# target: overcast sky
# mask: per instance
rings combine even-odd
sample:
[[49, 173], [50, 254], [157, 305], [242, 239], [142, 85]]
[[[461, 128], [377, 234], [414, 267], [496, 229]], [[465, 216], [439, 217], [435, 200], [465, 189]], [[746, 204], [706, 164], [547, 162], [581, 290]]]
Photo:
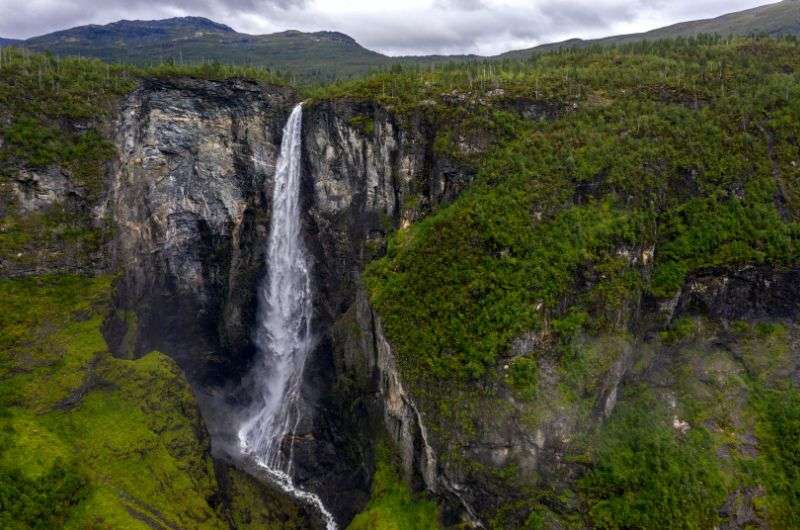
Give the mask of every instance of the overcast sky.
[[153, 19], [189, 15], [204, 16], [229, 25], [240, 32], [260, 34], [292, 29], [307, 31], [336, 30], [349, 34], [366, 47], [389, 54], [473, 53], [492, 54], [575, 37], [588, 38], [643, 31], [682, 21], [709, 17], [771, 3], [776, 0], [398, 0], [391, 2], [384, 0], [161, 0], [156, 2], [149, 0], [0, 0], [0, 37], [25, 38], [83, 24], [102, 24], [122, 19]]

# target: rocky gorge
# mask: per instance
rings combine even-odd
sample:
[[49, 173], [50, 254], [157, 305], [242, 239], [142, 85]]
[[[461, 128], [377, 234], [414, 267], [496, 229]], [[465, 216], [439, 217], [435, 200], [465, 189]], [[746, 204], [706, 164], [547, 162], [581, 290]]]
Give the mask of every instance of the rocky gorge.
[[[800, 268], [770, 261], [703, 267], [689, 271], [669, 297], [637, 289], [581, 318], [614, 323], [608, 327], [572, 325], [570, 307], [591, 298], [611, 272], [591, 264], [570, 270], [569, 288], [554, 305], [538, 304], [536, 325], [517, 333], [474, 379], [445, 378], [416, 366], [408, 351], [393, 343], [396, 319], [386, 323], [367, 268], [385, 256], [410, 227], [453, 204], [479, 176], [479, 162], [505, 140], [506, 132], [465, 118], [455, 109], [485, 108], [536, 127], [608, 105], [598, 94], [577, 103], [515, 96], [498, 89], [473, 97], [457, 91], [442, 92], [440, 100], [408, 109], [369, 98], [311, 97], [305, 105], [302, 126], [301, 224], [313, 274], [316, 344], [304, 372], [301, 420], [291, 440], [296, 483], [320, 496], [344, 528], [369, 503], [378, 444], [388, 442], [410, 487], [436, 500], [444, 527], [578, 528], [585, 509], [576, 486], [589, 470], [588, 448], [603, 447], [603, 434], [617, 425], [614, 418], [645, 402], [669, 417], [671, 434], [687, 440], [702, 429], [710, 439], [699, 442], [725, 469], [737, 467], [740, 456], [757, 458], [765, 428], [753, 410], [752, 399], [768, 389], [800, 386], [800, 345], [797, 322], [800, 311]], [[97, 124], [117, 153], [103, 164], [101, 193], [92, 194], [59, 165], [20, 168], [4, 183], [2, 211], [24, 219], [58, 209], [85, 214], [85, 224], [103, 232], [102, 244], [87, 251], [40, 249], [41, 256], [2, 256], [2, 273], [19, 278], [44, 273], [114, 274], [111, 298], [101, 328], [113, 357], [133, 361], [157, 350], [172, 358], [191, 385], [204, 421], [198, 435], [220, 468], [237, 465], [233, 442], [239, 412], [249, 401], [240, 383], [253, 362], [257, 285], [265, 273], [265, 243], [270, 230], [271, 194], [284, 123], [303, 95], [291, 88], [239, 78], [216, 80], [174, 76], [144, 78], [116, 102], [110, 118]], [[767, 527], [760, 501], [766, 495], [758, 480], [724, 487], [718, 514], [721, 528]], [[661, 248], [651, 244], [630, 246], [618, 238], [609, 248], [615, 265], [649, 280]], [[608, 185], [601, 170], [555, 208], [586, 205]], [[514, 258], [513, 245], [496, 242], [492, 259]], [[534, 224], [555, 214], [544, 209], [528, 212]], [[220, 471], [217, 498], [231, 497]], [[521, 386], [517, 379], [521, 369], [535, 374]], [[300, 525], [318, 526], [313, 514], [305, 514]]]
[[[242, 375], [252, 360], [256, 283], [263, 271], [265, 238], [269, 230], [269, 200], [282, 125], [297, 97], [286, 90], [238, 82], [200, 82], [178, 79], [145, 83], [124, 102], [115, 136], [121, 155], [114, 168], [105, 212], [116, 224], [112, 266], [123, 272], [115, 288], [115, 311], [105, 327], [112, 350], [121, 357], [136, 357], [153, 350], [164, 351], [175, 359], [195, 385], [211, 431], [222, 447], [236, 428], [220, 418], [238, 396], [224, 394]], [[430, 140], [418, 131], [401, 132], [390, 114], [378, 112], [372, 139], [347, 122], [359, 112], [351, 108], [318, 106], [310, 108], [304, 124], [303, 224], [314, 261], [319, 346], [307, 368], [304, 396], [308, 408], [294, 442], [299, 480], [326, 497], [341, 520], [349, 520], [368, 499], [371, 452], [369, 416], [351, 408], [355, 402], [375, 402], [372, 413], [379, 410], [380, 394], [367, 388], [351, 391], [336, 366], [344, 364], [330, 330], [356, 301], [369, 242], [380, 241], [400, 221], [400, 206], [412, 183], [430, 170]], [[389, 357], [379, 368], [371, 361], [350, 367], [359, 379], [400, 378]], [[397, 439], [408, 447], [410, 461], [418, 460], [418, 418], [405, 418]], [[442, 196], [448, 177], [433, 173]], [[362, 352], [363, 361], [372, 353]]]

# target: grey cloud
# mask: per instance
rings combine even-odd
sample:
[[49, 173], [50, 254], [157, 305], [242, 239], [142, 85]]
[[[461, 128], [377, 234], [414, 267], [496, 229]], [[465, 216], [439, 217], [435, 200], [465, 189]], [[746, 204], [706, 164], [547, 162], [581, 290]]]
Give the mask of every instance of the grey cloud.
[[487, 8], [486, 4], [481, 0], [436, 0], [433, 6], [446, 9], [452, 9], [466, 11], [473, 11]]
[[439, 50], [445, 53], [462, 53], [466, 50], [479, 48], [481, 44], [497, 38], [535, 43], [547, 41], [549, 37], [573, 32], [578, 35], [588, 30], [598, 31], [608, 28], [615, 23], [631, 21], [637, 12], [630, 5], [639, 2], [601, 2], [594, 0], [572, 0], [568, 1], [550, 0], [524, 9], [512, 10], [480, 9], [450, 13], [445, 19], [431, 20], [426, 24], [420, 24], [415, 21], [394, 21], [391, 27], [363, 21], [361, 25], [366, 29], [362, 31], [364, 44], [398, 54], [413, 53], [418, 49]]

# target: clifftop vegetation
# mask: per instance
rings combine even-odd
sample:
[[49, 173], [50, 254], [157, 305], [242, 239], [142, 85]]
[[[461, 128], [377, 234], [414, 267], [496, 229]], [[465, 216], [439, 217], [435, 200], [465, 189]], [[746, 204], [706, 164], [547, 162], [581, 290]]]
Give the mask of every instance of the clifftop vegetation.
[[794, 0], [786, 0], [711, 19], [686, 22], [640, 34], [615, 36], [594, 40], [571, 39], [567, 41], [541, 45], [535, 48], [509, 51], [497, 57], [483, 57], [466, 55], [391, 57], [363, 47], [348, 35], [329, 31], [313, 32], [287, 31], [264, 35], [251, 35], [237, 32], [227, 26], [199, 17], [182, 17], [151, 21], [123, 20], [109, 24], [80, 26], [20, 41], [0, 39], [0, 44], [24, 46], [33, 51], [96, 58], [109, 62], [146, 66], [168, 61], [183, 63], [221, 63], [268, 68], [303, 83], [323, 83], [338, 79], [357, 78], [374, 71], [398, 67], [424, 67], [467, 60], [525, 59], [531, 55], [567, 48], [579, 48], [597, 45], [610, 46], [635, 42], [713, 34], [725, 36], [744, 36], [761, 35], [773, 37], [800, 35], [800, 5]]
[[[375, 301], [394, 343], [414, 368], [441, 378], [479, 378], [495, 367], [498, 357], [521, 332], [534, 329], [559, 333], [565, 322], [589, 322], [594, 331], [613, 330], [627, 321], [620, 316], [627, 302], [645, 295], [664, 300], [673, 296], [691, 272], [717, 267], [736, 267], [751, 264], [790, 265], [800, 259], [800, 153], [797, 148], [800, 88], [797, 82], [797, 41], [700, 39], [556, 53], [488, 72], [471, 68], [379, 76], [365, 82], [327, 87], [324, 97], [372, 97], [404, 113], [416, 109], [439, 114], [441, 148], [458, 156], [458, 136], [487, 134], [492, 148], [473, 161], [479, 176], [461, 197], [422, 221], [391, 236], [386, 257], [370, 265], [367, 278]], [[521, 100], [541, 112], [540, 120], [526, 119], [505, 109]], [[464, 102], [456, 106], [446, 101], [453, 96]]]

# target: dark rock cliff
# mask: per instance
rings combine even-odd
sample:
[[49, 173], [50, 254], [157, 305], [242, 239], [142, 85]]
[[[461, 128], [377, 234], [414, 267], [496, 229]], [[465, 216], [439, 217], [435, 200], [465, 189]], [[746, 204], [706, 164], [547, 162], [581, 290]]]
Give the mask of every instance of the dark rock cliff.
[[[251, 337], [256, 309], [255, 292], [264, 271], [264, 243], [269, 232], [271, 186], [284, 123], [297, 98], [289, 91], [240, 81], [215, 82], [184, 79], [146, 81], [125, 101], [115, 132], [121, 156], [114, 169], [103, 214], [114, 222], [113, 264], [122, 273], [116, 285], [116, 310], [106, 323], [106, 334], [117, 355], [133, 358], [155, 348], [168, 353], [181, 365], [198, 392], [212, 434], [223, 449], [234, 427], [230, 412], [246, 397], [236, 388], [254, 353]], [[299, 483], [320, 493], [339, 519], [347, 522], [368, 500], [372, 461], [372, 441], [381, 405], [373, 393], [349, 386], [330, 329], [356, 301], [363, 265], [381, 250], [386, 234], [398, 225], [413, 220], [442, 201], [452, 199], [472, 174], [433, 153], [434, 128], [422, 118], [407, 119], [402, 127], [396, 117], [382, 108], [342, 102], [308, 105], [304, 117], [302, 204], [307, 244], [312, 253], [318, 345], [306, 368], [304, 391], [305, 411], [294, 441], [295, 469]], [[367, 116], [370, 130], [359, 127], [355, 118]], [[414, 207], [403, 204], [413, 195]]]
[[213, 82], [185, 79], [147, 81], [125, 101], [115, 132], [120, 158], [114, 171], [105, 207], [116, 228], [113, 252], [114, 264], [123, 274], [117, 285], [117, 314], [107, 323], [112, 346], [122, 356], [136, 356], [154, 349], [168, 350], [195, 383], [220, 382], [247, 369], [249, 335], [255, 312], [255, 283], [263, 268], [263, 240], [269, 229], [270, 193], [283, 125], [292, 103], [292, 93], [272, 87], [268, 89], [247, 81]]
[[[367, 262], [384, 252], [388, 232], [408, 225], [459, 195], [474, 175], [468, 164], [436, 151], [437, 122], [425, 114], [399, 114], [374, 103], [325, 101], [306, 104], [303, 125], [302, 224], [312, 257], [318, 342], [305, 371], [303, 418], [293, 441], [297, 481], [320, 495], [341, 522], [347, 522], [367, 503], [373, 469], [373, 445], [379, 431], [388, 433], [400, 453], [406, 476], [418, 490], [427, 490], [442, 502], [444, 523], [479, 526], [495, 519], [500, 527], [520, 527], [527, 516], [525, 492], [535, 486], [551, 492], [540, 503], [559, 512], [579, 511], [576, 499], [563, 495], [585, 464], [569, 458], [578, 441], [588, 436], [610, 416], [628, 386], [646, 385], [671, 408], [676, 429], [690, 428], [683, 415], [695, 400], [728, 400], [733, 406], [727, 419], [736, 424], [741, 440], [736, 450], [749, 451], [754, 426], [745, 423], [744, 397], [749, 390], [737, 377], [742, 372], [775, 379], [800, 378], [796, 320], [800, 309], [800, 272], [763, 267], [705, 271], [691, 276], [672, 301], [634, 300], [619, 315], [621, 333], [597, 337], [581, 336], [575, 340], [591, 362], [580, 381], [566, 381], [561, 358], [549, 351], [547, 333], [520, 335], [500, 361], [494, 383], [450, 388], [418, 388], [406, 379], [365, 291], [361, 275]], [[124, 102], [112, 130], [120, 157], [110, 166], [107, 190], [99, 204], [92, 204], [55, 168], [43, 173], [18, 175], [13, 192], [22, 206], [35, 212], [63, 198], [71, 210], [89, 210], [96, 223], [110, 222], [114, 238], [99, 267], [120, 273], [115, 286], [115, 308], [104, 326], [109, 345], [120, 357], [136, 357], [156, 349], [173, 356], [192, 382], [221, 458], [236, 426], [235, 410], [248, 398], [238, 385], [255, 354], [251, 337], [256, 311], [256, 288], [265, 271], [264, 246], [270, 227], [272, 180], [285, 121], [298, 98], [291, 90], [239, 80], [154, 79], [144, 81]], [[730, 331], [736, 321], [783, 326], [786, 344], [779, 359], [769, 366], [760, 363], [761, 346]], [[516, 357], [537, 351], [537, 400], [520, 400], [501, 377]], [[725, 527], [738, 528], [759, 522], [747, 509], [731, 504]], [[558, 112], [521, 103], [514, 111], [531, 119], [552, 119]], [[456, 148], [473, 155], [486, 148], [486, 138], [473, 136], [455, 141]], [[662, 334], [681, 319], [696, 319], [694, 330], [677, 339]], [[460, 406], [447, 415], [436, 401], [443, 395]], [[653, 258], [653, 248], [636, 254], [645, 268]], [[707, 420], [709, 430], [722, 421], [722, 413]]]

